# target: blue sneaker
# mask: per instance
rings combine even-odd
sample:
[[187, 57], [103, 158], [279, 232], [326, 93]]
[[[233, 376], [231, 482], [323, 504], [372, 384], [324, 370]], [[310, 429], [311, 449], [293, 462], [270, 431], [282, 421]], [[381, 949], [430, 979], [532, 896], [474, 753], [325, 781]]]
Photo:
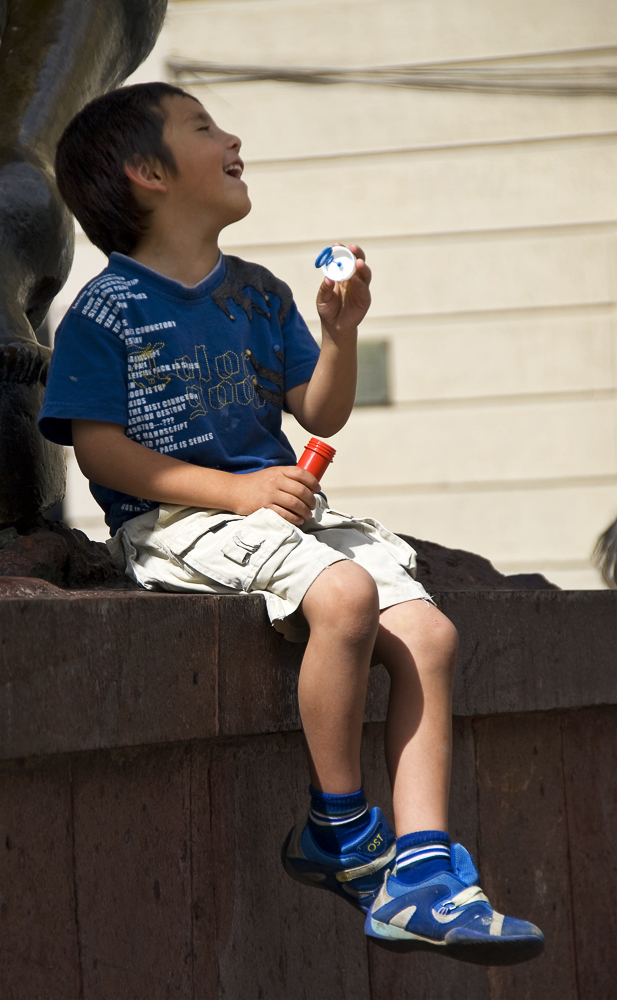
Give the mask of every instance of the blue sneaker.
[[350, 843], [345, 854], [340, 856], [326, 853], [317, 846], [306, 821], [304, 825], [299, 824], [290, 831], [283, 845], [281, 857], [284, 868], [290, 877], [305, 885], [326, 889], [333, 892], [366, 914], [382, 885], [385, 872], [394, 865], [396, 849], [395, 838], [385, 817], [378, 807], [371, 809], [371, 820], [369, 825], [358, 838]]
[[406, 885], [396, 878], [396, 868], [388, 874], [366, 918], [365, 933], [383, 947], [394, 951], [429, 950], [467, 962], [485, 965], [511, 965], [539, 956], [544, 948], [544, 936], [536, 926], [528, 922], [505, 916], [494, 911], [478, 884], [479, 878], [471, 857], [461, 844], [453, 844], [451, 850], [452, 867], [456, 875], [438, 873], [416, 886]]

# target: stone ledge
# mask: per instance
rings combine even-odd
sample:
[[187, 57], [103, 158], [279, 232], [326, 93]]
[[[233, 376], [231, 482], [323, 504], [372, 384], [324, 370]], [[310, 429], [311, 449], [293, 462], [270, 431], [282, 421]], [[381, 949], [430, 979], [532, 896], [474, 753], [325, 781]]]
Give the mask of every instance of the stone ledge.
[[[221, 597], [102, 591], [0, 600], [0, 760], [90, 750], [297, 730], [296, 681], [303, 647], [288, 643], [268, 626], [263, 598], [246, 596]], [[455, 716], [477, 716], [617, 704], [617, 592], [516, 591], [512, 592], [467, 592], [440, 594], [435, 598], [460, 631], [461, 649], [454, 701]], [[366, 716], [367, 721], [381, 721], [385, 716], [388, 680], [382, 667], [372, 670]]]

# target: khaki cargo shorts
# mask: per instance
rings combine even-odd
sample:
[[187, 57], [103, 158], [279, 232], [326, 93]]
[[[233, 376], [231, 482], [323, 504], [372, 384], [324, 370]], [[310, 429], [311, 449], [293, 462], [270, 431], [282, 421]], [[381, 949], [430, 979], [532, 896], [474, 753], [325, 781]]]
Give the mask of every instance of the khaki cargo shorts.
[[116, 563], [124, 568], [126, 574], [147, 589], [189, 593], [231, 594], [240, 593], [263, 594], [272, 625], [290, 641], [306, 641], [310, 632], [299, 607], [308, 589], [325, 567], [349, 558], [368, 571], [377, 585], [381, 610], [396, 604], [415, 599], [432, 601], [422, 585], [415, 580], [416, 557], [413, 549], [377, 521], [369, 518], [360, 519], [329, 508], [319, 494], [314, 516], [300, 527], [296, 527], [271, 510], [263, 508], [246, 517], [216, 510], [166, 505], [127, 521], [107, 544]]

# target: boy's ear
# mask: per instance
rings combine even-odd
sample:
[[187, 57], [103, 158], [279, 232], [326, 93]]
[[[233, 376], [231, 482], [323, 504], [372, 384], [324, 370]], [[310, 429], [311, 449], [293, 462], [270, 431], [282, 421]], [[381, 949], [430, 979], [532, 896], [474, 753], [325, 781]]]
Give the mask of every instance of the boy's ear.
[[144, 190], [153, 191], [167, 192], [167, 186], [161, 166], [155, 161], [153, 162], [147, 161], [141, 157], [137, 157], [131, 161], [124, 162], [124, 170], [128, 179]]

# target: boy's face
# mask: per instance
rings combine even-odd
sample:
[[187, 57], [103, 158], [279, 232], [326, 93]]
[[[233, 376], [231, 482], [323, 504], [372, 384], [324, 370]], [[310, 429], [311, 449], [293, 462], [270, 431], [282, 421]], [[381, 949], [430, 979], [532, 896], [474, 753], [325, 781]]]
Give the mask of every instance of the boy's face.
[[241, 178], [244, 166], [239, 154], [241, 143], [239, 138], [219, 128], [201, 104], [190, 98], [174, 95], [163, 99], [165, 116], [163, 139], [174, 155], [178, 170], [176, 175], [167, 174], [165, 181], [174, 205], [192, 219], [203, 213], [205, 221], [219, 230], [245, 217], [251, 208], [247, 185]]

